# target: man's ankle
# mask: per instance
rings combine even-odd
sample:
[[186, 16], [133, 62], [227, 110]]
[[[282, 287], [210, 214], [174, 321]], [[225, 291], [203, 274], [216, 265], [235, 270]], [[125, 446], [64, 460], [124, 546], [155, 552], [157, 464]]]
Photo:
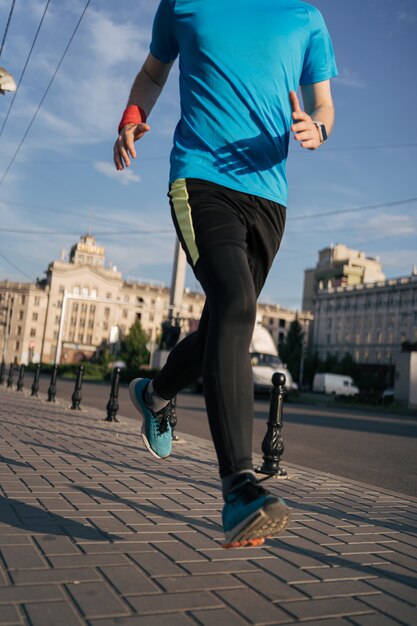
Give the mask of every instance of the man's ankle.
[[234, 486], [245, 478], [245, 475], [249, 475], [256, 479], [256, 475], [254, 471], [250, 469], [244, 469], [232, 474], [222, 478], [222, 489], [223, 499], [225, 500]]
[[170, 400], [165, 399], [158, 395], [155, 391], [153, 387], [153, 381], [151, 380], [148, 384], [144, 392], [144, 399], [146, 403], [153, 412], [157, 413], [163, 409], [168, 405]]

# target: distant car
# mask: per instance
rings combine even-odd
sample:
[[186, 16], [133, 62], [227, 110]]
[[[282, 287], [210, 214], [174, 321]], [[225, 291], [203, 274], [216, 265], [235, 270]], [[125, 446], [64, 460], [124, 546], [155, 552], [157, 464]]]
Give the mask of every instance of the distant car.
[[277, 372], [284, 374], [286, 379], [285, 390], [287, 394], [298, 390], [298, 385], [294, 382], [290, 373], [279, 357], [275, 355], [256, 352], [251, 352], [251, 359], [254, 387], [254, 391], [260, 393], [269, 391], [273, 387], [272, 382], [272, 375]]
[[395, 396], [394, 395], [394, 388], [390, 387], [388, 387], [383, 391], [382, 396], [382, 400], [384, 404], [389, 404], [393, 402]]

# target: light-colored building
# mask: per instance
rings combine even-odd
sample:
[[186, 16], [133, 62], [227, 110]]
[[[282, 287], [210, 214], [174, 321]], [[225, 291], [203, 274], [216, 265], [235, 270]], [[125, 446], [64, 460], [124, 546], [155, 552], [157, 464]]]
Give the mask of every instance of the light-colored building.
[[[35, 284], [4, 281], [0, 282], [0, 355], [8, 362], [26, 363], [33, 362], [71, 362], [90, 357], [103, 342], [114, 342], [127, 333], [134, 322], [139, 318], [143, 330], [148, 334], [151, 344], [155, 345], [161, 330], [162, 321], [169, 318], [170, 289], [162, 284], [125, 280], [115, 266], [105, 268], [105, 249], [97, 244], [95, 238], [88, 234], [71, 248], [68, 261], [62, 255], [60, 260], [51, 262], [46, 272], [46, 277]], [[185, 290], [179, 317], [185, 331], [201, 314], [205, 299], [203, 294]]]
[[303, 311], [314, 311], [316, 295], [319, 289], [334, 288], [338, 287], [371, 283], [385, 280], [381, 264], [378, 258], [366, 256], [364, 252], [352, 249], [343, 244], [338, 244], [320, 250], [318, 261], [315, 268], [305, 270], [302, 306]]
[[309, 346], [311, 339], [311, 335], [312, 323], [314, 318], [312, 313], [303, 311], [296, 311], [284, 308], [277, 304], [270, 304], [258, 303], [257, 310], [258, 316], [261, 320], [262, 325], [269, 330], [278, 348], [278, 353], [280, 347], [285, 341], [290, 326], [293, 321], [297, 319], [300, 323], [304, 332], [305, 348]]
[[328, 353], [341, 357], [347, 352], [359, 363], [394, 365], [401, 348], [401, 344], [406, 341], [413, 343], [417, 341], [417, 275], [415, 271], [409, 276], [372, 283], [318, 290], [316, 301], [313, 346], [323, 360]]
[[[63, 253], [60, 259], [50, 263], [43, 279], [34, 284], [4, 281], [0, 282], [0, 359], [3, 355], [6, 362], [27, 363], [32, 362], [57, 363], [68, 363], [91, 357], [99, 346], [105, 343], [114, 343], [127, 334], [135, 321], [140, 320], [143, 330], [148, 334], [151, 346], [155, 348], [161, 332], [162, 322], [170, 317], [170, 287], [150, 282], [125, 280], [115, 266], [106, 267], [104, 247], [99, 246], [92, 234], [84, 235], [71, 249], [68, 258]], [[278, 305], [260, 303], [257, 309], [264, 326], [269, 329], [278, 347], [284, 342], [291, 322], [297, 318], [303, 326], [307, 339], [313, 316], [309, 313], [303, 313], [283, 308]], [[185, 289], [180, 307], [174, 307], [180, 321], [183, 334], [197, 327], [205, 301], [205, 294]]]

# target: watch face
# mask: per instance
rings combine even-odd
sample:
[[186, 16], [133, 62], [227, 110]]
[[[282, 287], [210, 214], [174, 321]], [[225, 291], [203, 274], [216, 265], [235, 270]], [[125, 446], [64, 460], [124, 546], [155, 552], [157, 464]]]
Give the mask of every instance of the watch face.
[[324, 124], [321, 124], [320, 127], [322, 135], [323, 141], [326, 141], [328, 137], [326, 129]]

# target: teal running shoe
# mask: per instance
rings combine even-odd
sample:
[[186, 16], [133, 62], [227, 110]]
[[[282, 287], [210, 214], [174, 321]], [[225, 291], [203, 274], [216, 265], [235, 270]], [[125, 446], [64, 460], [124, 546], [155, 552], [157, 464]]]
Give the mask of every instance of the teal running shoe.
[[249, 473], [242, 474], [242, 478], [236, 481], [235, 485], [227, 496], [223, 510], [222, 519], [225, 536], [224, 548], [231, 548], [259, 546], [264, 544], [265, 539], [281, 532], [288, 524], [290, 516], [290, 511], [283, 500], [271, 494], [259, 484], [255, 476]]
[[168, 403], [167, 407], [158, 412], [153, 412], [150, 407], [146, 404], [144, 397], [144, 393], [150, 380], [145, 378], [138, 378], [131, 381], [129, 388], [129, 395], [135, 407], [143, 417], [141, 432], [142, 438], [147, 448], [152, 455], [158, 458], [166, 458], [171, 454], [172, 446], [172, 431], [169, 419], [172, 409], [172, 402]]

